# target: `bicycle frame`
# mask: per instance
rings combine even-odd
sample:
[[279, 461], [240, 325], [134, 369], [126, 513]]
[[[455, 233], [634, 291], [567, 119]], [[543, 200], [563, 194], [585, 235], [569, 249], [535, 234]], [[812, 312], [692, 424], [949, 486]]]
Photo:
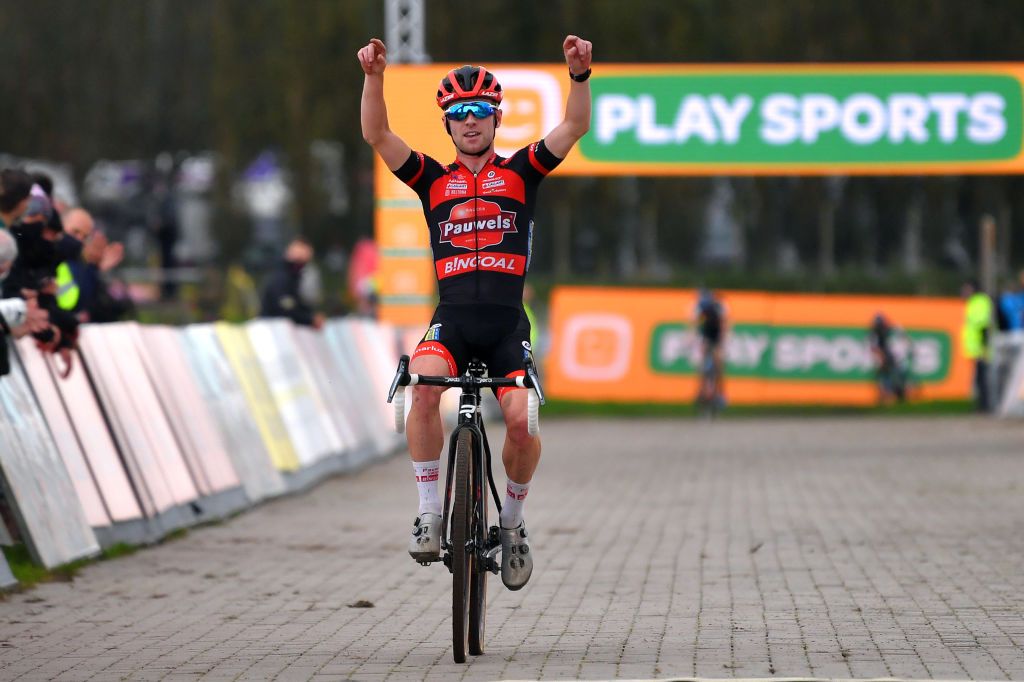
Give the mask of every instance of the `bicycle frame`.
[[[443, 560], [451, 572], [451, 555], [450, 526], [453, 467], [457, 440], [461, 432], [468, 429], [472, 433], [474, 464], [474, 501], [477, 506], [473, 513], [476, 518], [484, 518], [483, 497], [480, 493], [483, 487], [482, 472], [486, 470], [489, 485], [495, 504], [500, 515], [501, 506], [493, 475], [490, 450], [483, 421], [480, 414], [482, 388], [520, 387], [531, 390], [530, 422], [535, 426], [537, 407], [546, 401], [530, 352], [524, 352], [524, 377], [486, 377], [486, 366], [474, 360], [461, 376], [423, 376], [408, 373], [410, 359], [406, 354], [401, 357], [388, 396], [388, 403], [394, 402], [399, 413], [404, 411], [404, 387], [419, 385], [461, 388], [458, 423], [450, 437], [444, 506], [442, 512], [442, 529], [441, 546], [445, 553]], [[493, 557], [497, 551], [498, 538], [497, 527], [493, 527], [479, 547], [471, 548], [481, 560], [479, 564], [494, 572], [499, 571]]]
[[[446, 566], [452, 571], [450, 529], [452, 485], [456, 444], [462, 431], [469, 430], [472, 435], [474, 506], [473, 515], [476, 520], [485, 518], [485, 511], [483, 507], [486, 503], [481, 493], [484, 483], [482, 474], [485, 470], [493, 501], [500, 515], [501, 507], [493, 475], [491, 454], [484, 424], [480, 412], [482, 401], [479, 384], [466, 381], [462, 387], [463, 391], [459, 401], [459, 422], [449, 438], [448, 459], [444, 504], [442, 512], [442, 526], [441, 547], [445, 552], [443, 559]], [[494, 561], [494, 555], [500, 544], [496, 533], [487, 528], [484, 539], [478, 535], [471, 540], [473, 546], [468, 548], [478, 557], [477, 565], [496, 574], [501, 567]], [[485, 372], [483, 366], [471, 364], [465, 376], [481, 378]]]

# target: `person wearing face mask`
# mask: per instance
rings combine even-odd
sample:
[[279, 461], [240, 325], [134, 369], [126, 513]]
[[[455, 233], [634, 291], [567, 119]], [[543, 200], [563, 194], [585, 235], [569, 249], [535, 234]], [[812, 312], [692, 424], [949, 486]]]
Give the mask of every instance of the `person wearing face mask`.
[[51, 210], [46, 215], [47, 238], [54, 243], [56, 265], [54, 271], [55, 296], [58, 307], [71, 312], [77, 308], [80, 296], [80, 289], [69, 266], [70, 262], [80, 260], [84, 242], [64, 230], [62, 218], [53, 196], [53, 179], [44, 173], [37, 172], [32, 174], [34, 186], [39, 188], [50, 203]]
[[36, 295], [39, 306], [48, 312], [50, 324], [47, 329], [32, 334], [43, 350], [59, 354], [64, 359], [65, 375], [71, 371], [71, 350], [75, 347], [78, 329], [78, 319], [58, 304], [59, 285], [57, 280], [58, 268], [66, 256], [75, 253], [77, 240], [64, 240], [61, 225], [54, 218], [55, 213], [49, 199], [41, 187], [33, 183], [21, 214], [9, 229], [17, 242], [19, 253], [3, 286], [4, 296]]
[[288, 244], [283, 260], [267, 282], [262, 295], [260, 316], [265, 318], [284, 317], [290, 319], [297, 324], [309, 326], [319, 330], [323, 325], [325, 316], [314, 311], [305, 301], [301, 291], [302, 273], [313, 257], [313, 248], [305, 238], [297, 237]]
[[[19, 220], [27, 208], [31, 189], [31, 178], [25, 172], [13, 169], [0, 170], [0, 283], [4, 283], [6, 292], [6, 283], [18, 257], [18, 246], [15, 237], [5, 228]], [[7, 374], [10, 370], [8, 359], [7, 338], [42, 332], [49, 328], [48, 312], [39, 308], [35, 292], [22, 289], [13, 295], [5, 292], [5, 298], [0, 299], [0, 376]]]

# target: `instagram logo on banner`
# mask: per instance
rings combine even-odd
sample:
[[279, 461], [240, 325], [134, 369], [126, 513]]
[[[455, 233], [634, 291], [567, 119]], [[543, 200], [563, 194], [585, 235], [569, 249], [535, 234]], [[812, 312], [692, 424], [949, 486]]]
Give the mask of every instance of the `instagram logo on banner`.
[[502, 85], [504, 96], [502, 104], [503, 115], [502, 124], [496, 139], [496, 152], [503, 156], [508, 156], [524, 146], [541, 139], [561, 121], [564, 107], [562, 87], [552, 75], [538, 70], [526, 69], [504, 69], [496, 74]]

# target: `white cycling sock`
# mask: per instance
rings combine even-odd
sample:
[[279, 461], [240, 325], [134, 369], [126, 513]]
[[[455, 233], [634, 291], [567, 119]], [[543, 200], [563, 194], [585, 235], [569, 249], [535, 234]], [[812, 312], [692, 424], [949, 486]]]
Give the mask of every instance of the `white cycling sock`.
[[529, 488], [529, 482], [521, 484], [513, 482], [511, 479], [507, 479], [506, 497], [501, 509], [500, 518], [501, 527], [508, 529], [518, 528], [523, 523], [523, 509], [525, 501]]
[[442, 506], [438, 493], [438, 484], [440, 459], [427, 462], [413, 462], [419, 497], [419, 509], [418, 514], [429, 513], [440, 515]]

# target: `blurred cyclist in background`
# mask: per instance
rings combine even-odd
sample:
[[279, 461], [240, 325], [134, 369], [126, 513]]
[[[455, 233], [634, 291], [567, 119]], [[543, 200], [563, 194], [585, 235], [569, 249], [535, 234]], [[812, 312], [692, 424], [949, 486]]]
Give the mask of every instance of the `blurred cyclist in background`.
[[880, 312], [874, 316], [869, 332], [869, 340], [876, 373], [876, 379], [879, 392], [879, 404], [887, 404], [896, 401], [902, 402], [906, 399], [908, 368], [906, 361], [900, 362], [894, 351], [894, 342], [901, 331], [894, 327], [884, 314]]
[[701, 348], [700, 382], [697, 399], [698, 405], [712, 406], [715, 410], [724, 406], [723, 378], [724, 374], [723, 350], [727, 331], [725, 306], [714, 295], [712, 291], [703, 287], [698, 290], [698, 300], [693, 313], [694, 325], [699, 337]]

